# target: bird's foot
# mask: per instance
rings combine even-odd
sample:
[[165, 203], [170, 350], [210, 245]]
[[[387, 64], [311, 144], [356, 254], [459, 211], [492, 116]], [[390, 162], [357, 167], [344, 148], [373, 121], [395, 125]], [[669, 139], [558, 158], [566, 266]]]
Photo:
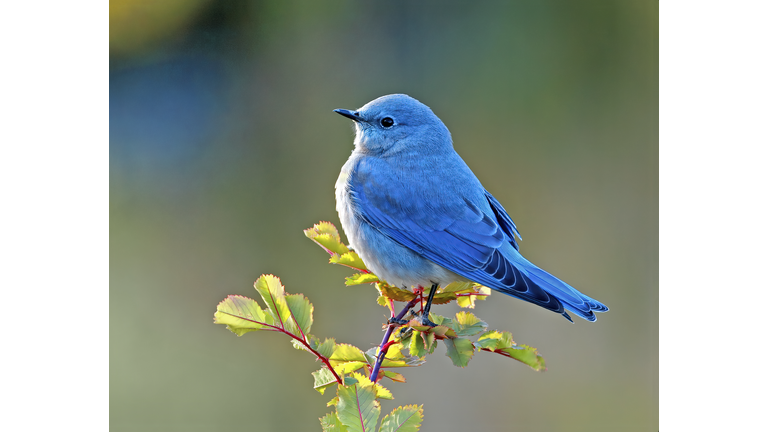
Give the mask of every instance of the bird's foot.
[[399, 326], [405, 325], [410, 321], [403, 319], [398, 319], [394, 317], [392, 317], [388, 319], [387, 323], [391, 325], [391, 324], [395, 324]]
[[429, 320], [428, 313], [423, 313], [416, 317], [420, 320], [421, 325], [426, 326], [433, 328], [437, 326], [438, 325]]

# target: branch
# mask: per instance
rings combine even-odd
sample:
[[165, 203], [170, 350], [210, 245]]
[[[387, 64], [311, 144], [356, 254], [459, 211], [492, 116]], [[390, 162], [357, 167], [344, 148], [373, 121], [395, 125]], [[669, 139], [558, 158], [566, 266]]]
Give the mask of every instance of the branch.
[[[379, 352], [377, 356], [376, 362], [371, 372], [370, 379], [374, 383], [377, 381], [379, 370], [390, 345], [388, 342], [391, 335], [396, 325], [391, 323], [387, 328], [379, 349]], [[394, 319], [397, 320], [401, 320], [409, 310], [419, 302], [419, 298], [417, 297], [409, 301]]]

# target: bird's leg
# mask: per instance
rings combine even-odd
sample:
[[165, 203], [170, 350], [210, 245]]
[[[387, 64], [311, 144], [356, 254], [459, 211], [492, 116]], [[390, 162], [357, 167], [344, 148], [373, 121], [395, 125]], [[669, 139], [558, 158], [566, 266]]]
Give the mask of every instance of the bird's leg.
[[421, 324], [427, 326], [432, 327], [436, 327], [436, 324], [430, 321], [428, 318], [433, 299], [438, 287], [438, 283], [433, 283], [428, 297], [427, 302], [423, 309], [421, 316]]

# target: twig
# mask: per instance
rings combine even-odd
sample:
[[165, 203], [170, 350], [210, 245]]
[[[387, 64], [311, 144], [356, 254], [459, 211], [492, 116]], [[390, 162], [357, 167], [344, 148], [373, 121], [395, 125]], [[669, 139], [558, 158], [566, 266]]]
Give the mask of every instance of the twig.
[[[388, 326], [379, 349], [379, 352], [377, 356], [376, 362], [371, 372], [370, 380], [375, 383], [382, 363], [386, 353], [391, 344], [388, 344], [389, 339], [396, 325], [393, 323]], [[419, 302], [419, 298], [417, 297], [408, 302], [405, 306], [393, 320], [401, 320], [410, 309], [415, 306], [415, 304]]]

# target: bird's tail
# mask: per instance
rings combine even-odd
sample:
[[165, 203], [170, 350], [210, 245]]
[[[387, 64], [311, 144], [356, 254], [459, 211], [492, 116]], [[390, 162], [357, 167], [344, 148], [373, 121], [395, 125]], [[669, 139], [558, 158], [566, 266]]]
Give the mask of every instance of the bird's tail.
[[[581, 293], [569, 285], [533, 264], [517, 252], [512, 260], [518, 269], [528, 277], [533, 282], [548, 293], [556, 297], [563, 304], [564, 308], [571, 311], [582, 318], [588, 321], [596, 321], [595, 312], [605, 312], [610, 309], [600, 302]], [[563, 315], [570, 321], [572, 321], [568, 314], [563, 311]]]

